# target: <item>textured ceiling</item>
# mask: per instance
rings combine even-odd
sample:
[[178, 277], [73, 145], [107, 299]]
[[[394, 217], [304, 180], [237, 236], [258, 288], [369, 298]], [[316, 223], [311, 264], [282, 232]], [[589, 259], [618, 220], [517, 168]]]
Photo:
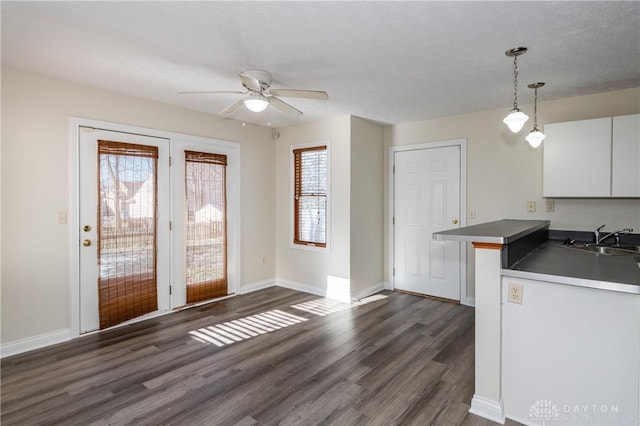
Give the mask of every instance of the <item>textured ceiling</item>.
[[1, 2], [2, 65], [91, 86], [99, 87], [214, 114], [239, 99], [241, 95], [178, 95], [176, 91], [205, 90], [242, 90], [237, 73], [252, 67], [272, 72], [274, 88], [327, 90], [330, 101], [283, 99], [304, 112], [301, 117], [289, 118], [271, 107], [261, 114], [239, 109], [232, 118], [277, 127], [350, 114], [386, 124], [398, 123], [503, 107], [507, 113], [512, 101], [512, 60], [503, 54], [507, 49], [526, 45], [530, 51], [520, 58], [520, 104], [531, 104], [532, 92], [525, 84], [542, 80], [548, 84], [539, 91], [539, 101], [640, 86], [640, 2], [553, 2], [188, 2]]

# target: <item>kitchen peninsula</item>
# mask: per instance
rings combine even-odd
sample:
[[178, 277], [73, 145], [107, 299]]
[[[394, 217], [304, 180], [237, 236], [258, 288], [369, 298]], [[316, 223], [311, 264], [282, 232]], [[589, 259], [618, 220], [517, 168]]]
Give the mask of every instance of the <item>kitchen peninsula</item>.
[[[505, 416], [526, 424], [545, 424], [553, 420], [555, 424], [640, 424], [640, 279], [639, 256], [609, 256], [572, 250], [558, 241], [548, 241], [549, 221], [531, 220], [502, 220], [435, 233], [434, 239], [472, 242], [475, 250], [476, 292], [476, 345], [475, 390], [470, 412], [504, 424]], [[509, 290], [516, 291], [519, 297], [508, 301]]]

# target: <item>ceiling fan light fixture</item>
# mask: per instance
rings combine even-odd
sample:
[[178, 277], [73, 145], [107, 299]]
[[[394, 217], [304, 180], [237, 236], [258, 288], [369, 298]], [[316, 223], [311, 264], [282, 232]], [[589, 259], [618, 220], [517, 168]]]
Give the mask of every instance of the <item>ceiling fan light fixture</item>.
[[243, 101], [244, 105], [252, 112], [261, 112], [265, 110], [269, 104], [267, 99], [261, 96], [251, 96]]
[[518, 108], [517, 98], [518, 94], [517, 90], [518, 82], [518, 75], [519, 71], [517, 63], [517, 57], [527, 52], [527, 47], [517, 47], [504, 52], [506, 56], [514, 58], [513, 66], [514, 82], [514, 95], [513, 108], [508, 115], [503, 121], [514, 134], [520, 131], [529, 117]]
[[228, 93], [244, 95], [248, 95], [223, 109], [218, 113], [221, 115], [231, 115], [244, 105], [249, 111], [258, 113], [264, 111], [269, 105], [275, 110], [291, 116], [299, 116], [303, 114], [300, 110], [280, 99], [280, 97], [290, 97], [306, 99], [328, 100], [327, 92], [315, 90], [287, 89], [272, 89], [271, 84], [272, 78], [270, 73], [263, 70], [252, 69], [241, 72], [239, 75], [241, 83], [246, 91], [189, 91], [177, 92], [180, 94], [207, 94]]

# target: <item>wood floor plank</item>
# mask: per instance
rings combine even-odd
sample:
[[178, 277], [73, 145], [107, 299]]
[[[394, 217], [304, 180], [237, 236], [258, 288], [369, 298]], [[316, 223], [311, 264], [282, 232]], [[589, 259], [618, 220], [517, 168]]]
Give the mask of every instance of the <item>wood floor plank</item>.
[[348, 305], [280, 287], [274, 287], [88, 335], [73, 341], [2, 359], [0, 421], [4, 425], [234, 425], [245, 426], [300, 425], [488, 425], [494, 423], [467, 413], [474, 388], [474, 308], [385, 290], [378, 299]]

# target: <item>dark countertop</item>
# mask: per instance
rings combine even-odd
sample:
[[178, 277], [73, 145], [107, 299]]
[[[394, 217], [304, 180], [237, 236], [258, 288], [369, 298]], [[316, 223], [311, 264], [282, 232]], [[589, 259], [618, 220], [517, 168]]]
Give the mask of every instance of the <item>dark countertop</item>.
[[437, 240], [446, 240], [465, 241], [485, 243], [510, 244], [517, 240], [534, 232], [549, 226], [550, 221], [546, 220], [524, 220], [504, 219], [502, 220], [437, 232], [433, 234], [433, 238]]
[[562, 241], [550, 240], [539, 246], [521, 259], [508, 269], [502, 269], [502, 275], [507, 276], [524, 278], [585, 287], [636, 294], [640, 294], [640, 256], [612, 256], [596, 254], [572, 249], [562, 245]]
[[562, 240], [548, 240], [547, 234], [550, 221], [544, 220], [522, 220], [504, 219], [502, 220], [433, 233], [433, 238], [437, 240], [447, 240], [502, 244], [502, 275], [569, 285], [634, 294], [640, 294], [640, 256], [610, 256], [575, 250], [562, 245]]

